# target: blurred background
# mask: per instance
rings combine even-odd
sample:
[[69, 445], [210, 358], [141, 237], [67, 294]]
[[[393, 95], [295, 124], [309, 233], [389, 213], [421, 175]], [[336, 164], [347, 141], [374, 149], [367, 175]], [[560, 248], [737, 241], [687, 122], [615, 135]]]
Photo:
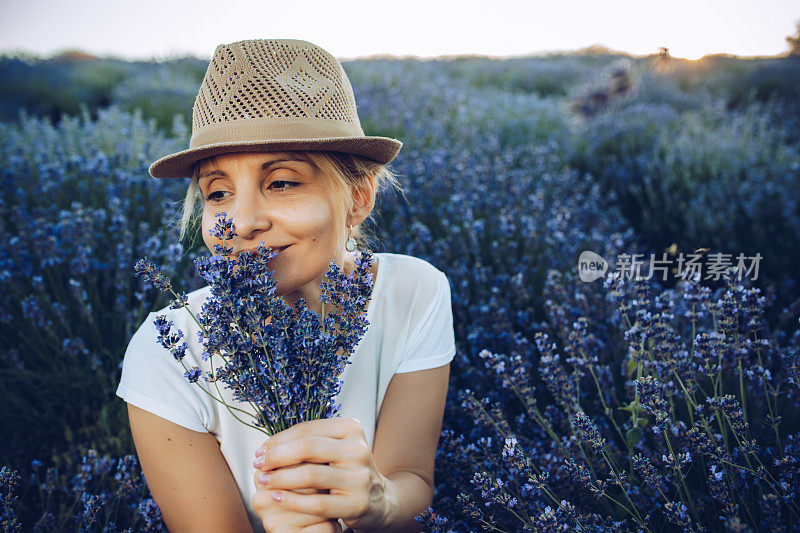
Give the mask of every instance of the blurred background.
[[[10, 473], [0, 475], [3, 509], [14, 511], [27, 530], [159, 529], [154, 507], [137, 468], [124, 403], [114, 395], [127, 342], [149, 312], [164, 307], [169, 301], [133, 277], [133, 263], [146, 255], [161, 264], [183, 290], [200, 288], [192, 260], [204, 251], [196, 228], [180, 243], [176, 223], [186, 184], [180, 180], [153, 180], [146, 171], [151, 161], [188, 146], [193, 101], [215, 45], [251, 38], [295, 38], [313, 41], [340, 58], [355, 90], [361, 121], [367, 134], [394, 136], [405, 144], [393, 166], [406, 190], [406, 199], [386, 191], [370, 228], [373, 250], [421, 256], [446, 273], [451, 281], [458, 353], [453, 365], [445, 430], [469, 435], [474, 423], [458, 399], [466, 391], [510, 405], [511, 399], [496, 396], [503, 386], [486, 379], [482, 350], [522, 355], [541, 402], [553, 402], [536, 371], [540, 356], [531, 345], [535, 334], [563, 320], [562, 337], [569, 336], [569, 319], [588, 315], [587, 302], [604, 296], [602, 282], [582, 283], [576, 275], [579, 252], [591, 249], [610, 261], [620, 253], [666, 254], [672, 260], [690, 252], [761, 255], [758, 278], [750, 283], [761, 291], [764, 317], [776, 340], [794, 338], [800, 305], [800, 5], [795, 1], [438, 2], [273, 2], [0, 0], [0, 292], [0, 462], [21, 475], [12, 492]], [[626, 358], [624, 348], [611, 358], [609, 375], [617, 375]], [[455, 493], [443, 489], [437, 503], [455, 502]], [[659, 291], [675, 287], [674, 276], [659, 284]], [[723, 282], [711, 278], [704, 283], [717, 290]], [[451, 479], [453, 488], [470, 484]]]

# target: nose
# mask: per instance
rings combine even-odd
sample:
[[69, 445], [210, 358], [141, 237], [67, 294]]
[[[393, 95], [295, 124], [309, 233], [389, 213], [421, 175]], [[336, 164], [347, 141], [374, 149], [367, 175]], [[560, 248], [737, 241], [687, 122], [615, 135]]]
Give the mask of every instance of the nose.
[[263, 204], [259, 195], [252, 193], [243, 194], [237, 195], [234, 208], [231, 213], [235, 227], [236, 234], [240, 240], [249, 241], [256, 239], [261, 233], [268, 230], [271, 226], [271, 221], [266, 206]]

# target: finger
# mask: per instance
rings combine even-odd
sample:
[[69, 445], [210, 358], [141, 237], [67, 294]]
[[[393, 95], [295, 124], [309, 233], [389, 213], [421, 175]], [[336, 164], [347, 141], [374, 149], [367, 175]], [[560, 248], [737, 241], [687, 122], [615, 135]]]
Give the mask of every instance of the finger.
[[336, 439], [340, 439], [364, 434], [363, 426], [358, 419], [351, 417], [336, 417], [332, 418], [312, 420], [308, 421], [303, 421], [269, 437], [265, 442], [267, 450], [279, 445], [310, 435], [314, 435]]
[[282, 525], [291, 526], [305, 530], [305, 528], [319, 525], [326, 526], [331, 519], [324, 517], [317, 516], [291, 511], [286, 511], [280, 512], [276, 515], [276, 522], [279, 521]]
[[293, 511], [282, 506], [271, 498], [271, 493], [267, 491], [257, 491], [251, 500], [251, 504], [254, 510], [266, 525], [269, 525], [272, 530], [283, 531], [285, 526], [305, 527], [330, 520], [330, 518]]
[[323, 526], [321, 531], [331, 531], [335, 530], [335, 526], [327, 524], [330, 520], [323, 517], [317, 517], [300, 513], [288, 512], [274, 512], [260, 515], [265, 530], [271, 532], [296, 532], [305, 531], [310, 527], [313, 531], [316, 526]]
[[255, 455], [256, 457], [260, 456], [264, 454], [267, 448], [267, 441], [268, 441], [270, 437], [268, 436], [265, 440], [255, 451]]
[[359, 516], [368, 511], [368, 501], [366, 496], [358, 496], [354, 494], [326, 494], [302, 495], [291, 491], [279, 490], [268, 490], [263, 491], [269, 494], [276, 501], [285, 508], [292, 511], [331, 518], [342, 517], [342, 518]]
[[[257, 469], [255, 474], [253, 474], [253, 483], [256, 487], [256, 490], [263, 488], [264, 484], [261, 478], [261, 471]], [[308, 487], [297, 489], [300, 494], [314, 494], [320, 491], [319, 489]], [[293, 466], [286, 466], [277, 470], [269, 470], [270, 475], [274, 472], [286, 470], [293, 470], [300, 467], [302, 465], [295, 465]]]
[[258, 477], [259, 486], [270, 489], [296, 490], [311, 487], [318, 489], [356, 489], [359, 481], [354, 474], [358, 473], [352, 469], [346, 469], [312, 463], [304, 463], [291, 467], [285, 467], [261, 473]]
[[359, 464], [364, 464], [368, 463], [371, 452], [367, 443], [363, 438], [336, 439], [314, 435], [308, 435], [290, 442], [271, 447], [264, 455], [259, 469], [265, 471], [297, 464], [304, 462], [336, 465]]
[[[264, 488], [264, 486], [261, 482], [260, 475], [262, 473], [260, 470], [256, 470], [254, 476], [254, 484], [257, 490]], [[320, 489], [309, 487], [303, 487], [305, 488], [294, 489], [294, 491], [303, 494], [311, 494], [318, 493]], [[291, 471], [307, 463], [300, 464], [287, 467], [283, 467], [277, 470], [270, 470], [269, 473], [272, 474], [273, 472], [286, 470]]]
[[342, 527], [338, 520], [329, 520], [329, 521], [308, 526], [301, 529], [301, 533], [342, 533]]

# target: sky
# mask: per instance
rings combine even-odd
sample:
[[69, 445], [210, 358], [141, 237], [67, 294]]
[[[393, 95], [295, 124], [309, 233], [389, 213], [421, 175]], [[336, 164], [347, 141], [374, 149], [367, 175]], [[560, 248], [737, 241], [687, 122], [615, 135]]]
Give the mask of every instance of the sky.
[[189, 55], [209, 59], [218, 44], [253, 38], [294, 38], [314, 42], [341, 59], [379, 55], [429, 57], [456, 55], [521, 56], [575, 50], [596, 44], [634, 55], [649, 55], [666, 46], [672, 56], [697, 59], [704, 55], [722, 53], [747, 57], [780, 55], [789, 49], [784, 37], [794, 34], [800, 18], [800, 0], [517, 0], [478, 1], [422, 0], [289, 0], [227, 1], [181, 0], [0, 0], [0, 53], [25, 52], [46, 56], [71, 48], [97, 55], [134, 59], [164, 59]]

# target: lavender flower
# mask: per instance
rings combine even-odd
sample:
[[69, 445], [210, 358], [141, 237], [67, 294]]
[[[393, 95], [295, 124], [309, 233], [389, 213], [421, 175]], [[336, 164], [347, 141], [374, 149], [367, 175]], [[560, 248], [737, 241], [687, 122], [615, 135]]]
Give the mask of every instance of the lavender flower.
[[586, 414], [582, 410], [575, 413], [573, 420], [575, 429], [579, 439], [591, 447], [597, 455], [602, 455], [605, 443], [605, 439], [601, 437], [599, 432], [596, 426]]
[[142, 490], [143, 481], [139, 478], [137, 470], [138, 462], [135, 455], [126, 455], [118, 460], [116, 470], [114, 477], [119, 485], [119, 493], [122, 498], [129, 498]]
[[539, 366], [540, 374], [548, 390], [562, 406], [571, 406], [575, 401], [575, 389], [573, 381], [569, 378], [567, 374], [559, 363], [560, 358], [556, 351], [556, 344], [549, 342], [549, 336], [541, 332], [537, 332], [535, 339], [536, 345], [540, 353], [540, 362]]
[[[165, 530], [154, 501], [147, 502], [147, 490], [135, 456], [129, 455], [117, 460], [108, 455], [101, 456], [93, 449], [89, 449], [78, 462], [75, 457], [70, 457], [69, 475], [59, 479], [57, 468], [48, 468], [45, 483], [40, 484], [43, 463], [35, 458], [31, 463], [32, 472], [23, 481], [23, 494], [35, 493], [44, 496], [43, 500], [28, 501], [20, 507], [21, 515], [17, 520], [11, 506], [16, 498], [10, 492], [19, 485], [20, 476], [6, 467], [0, 470], [0, 531], [21, 531], [20, 521], [25, 520], [26, 526], [32, 523], [32, 531], [44, 533], [56, 530], [71, 530], [89, 532], [101, 531], [106, 532], [161, 531]], [[135, 517], [137, 507], [149, 510], [149, 522], [142, 527], [132, 527], [142, 520]], [[53, 501], [62, 502], [56, 507], [52, 506]], [[116, 468], [115, 476], [108, 475]]]
[[429, 505], [426, 510], [421, 514], [415, 517], [414, 520], [419, 523], [422, 524], [426, 531], [433, 533], [448, 533], [453, 531], [447, 527], [448, 519], [445, 517], [440, 516], [433, 512], [433, 508]]
[[134, 269], [135, 271], [135, 275], [143, 278], [161, 292], [166, 292], [171, 289], [171, 281], [149, 258], [145, 257], [136, 262]]
[[157, 339], [159, 343], [171, 353], [176, 360], [180, 362], [185, 356], [188, 346], [186, 342], [178, 344], [183, 337], [183, 333], [177, 329], [173, 330], [173, 322], [166, 320], [165, 315], [158, 315], [154, 321], [158, 334]]
[[590, 471], [586, 466], [575, 461], [574, 457], [568, 457], [560, 466], [561, 468], [577, 486], [584, 488], [590, 491], [595, 497], [600, 498], [605, 492], [607, 487], [607, 483], [601, 480], [593, 481]]
[[689, 516], [687, 507], [682, 503], [669, 501], [664, 506], [665, 513], [670, 523], [680, 527], [685, 531], [693, 531], [691, 518]]
[[741, 438], [745, 438], [748, 426], [744, 419], [744, 415], [740, 403], [731, 395], [726, 395], [719, 398], [710, 398], [707, 400], [709, 404], [722, 411], [729, 421], [734, 432]]
[[656, 423], [663, 429], [669, 417], [668, 412], [668, 405], [664, 397], [664, 391], [662, 386], [658, 379], [652, 376], [645, 376], [635, 382], [638, 395], [643, 408], [655, 417]]
[[0, 469], [0, 518], [3, 531], [7, 531], [12, 532], [21, 531], [22, 525], [16, 517], [13, 506], [18, 498], [12, 494], [20, 484], [21, 479], [18, 473], [5, 466]]
[[193, 383], [197, 382], [202, 375], [202, 371], [197, 367], [194, 367], [183, 374], [189, 381], [189, 382]]
[[[762, 329], [771, 309], [789, 305], [797, 296], [798, 218], [796, 180], [800, 162], [792, 101], [708, 106], [698, 91], [674, 89], [686, 72], [645, 74], [636, 98], [612, 111], [573, 122], [556, 98], [585, 77], [583, 62], [566, 56], [556, 61], [525, 57], [504, 61], [415, 62], [357, 61], [345, 65], [357, 95], [362, 123], [379, 124], [407, 141], [392, 166], [408, 180], [408, 203], [385, 197], [376, 236], [392, 251], [420, 257], [444, 268], [451, 282], [458, 352], [451, 371], [451, 388], [444, 430], [459, 436], [438, 450], [434, 525], [444, 531], [645, 531], [772, 531], [791, 530], [799, 520], [800, 450], [797, 358], [800, 335]], [[138, 256], [178, 269], [174, 277], [198, 288], [204, 280], [187, 270], [171, 227], [177, 207], [164, 199], [183, 196], [185, 183], [149, 179], [146, 166], [158, 155], [183, 148], [190, 132], [176, 119], [169, 139], [143, 116], [110, 108], [80, 117], [61, 116], [57, 124], [31, 115], [1, 124], [0, 229], [0, 327], [10, 340], [0, 353], [0, 367], [10, 375], [0, 385], [9, 401], [4, 421], [18, 464], [25, 464], [30, 444], [47, 444], [45, 463], [72, 430], [71, 448], [92, 428], [107, 428], [106, 408], [98, 426], [70, 404], [45, 405], [41, 398], [61, 399], [75, 385], [76, 362], [97, 354], [103, 362], [72, 397], [76, 405], [103, 405], [113, 394], [108, 377], [143, 313], [160, 299], [130, 286], [130, 267]], [[675, 293], [607, 273], [605, 288], [574, 279], [575, 257], [590, 248], [608, 260], [642, 243], [676, 239], [673, 255], [689, 242], [764, 255], [765, 294], [730, 284], [712, 291], [695, 280], [677, 284]], [[37, 531], [72, 530], [81, 503], [69, 486], [85, 466], [79, 454], [57, 469], [43, 464], [20, 493], [17, 519]], [[109, 95], [125, 107], [142, 98], [155, 105], [161, 128], [174, 112], [162, 73], [172, 72], [170, 90], [190, 106], [197, 84], [172, 66], [155, 76], [140, 65]], [[606, 442], [605, 455], [625, 479], [619, 487], [606, 466], [582, 455], [569, 420], [579, 404]], [[136, 509], [155, 515], [157, 506], [136, 499], [106, 504], [107, 522], [93, 526], [100, 531], [147, 529]], [[745, 84], [791, 86], [797, 69], [789, 62], [753, 64]], [[470, 481], [476, 471], [501, 480], [514, 506], [486, 505]], [[636, 380], [653, 375], [666, 406], [664, 427], [637, 399]], [[208, 334], [213, 350], [202, 352], [205, 383], [218, 383], [208, 369], [240, 341]], [[602, 105], [632, 91], [624, 68], [597, 96]], [[61, 78], [71, 67], [43, 62], [21, 70]], [[713, 495], [725, 485], [738, 513], [722, 521], [724, 505]], [[98, 478], [91, 468], [91, 493], [113, 492], [114, 477]], [[720, 70], [710, 63], [692, 85], [718, 85]], [[667, 498], [646, 481], [644, 462], [631, 464], [634, 457], [647, 458]], [[560, 467], [569, 457], [585, 470], [585, 487]], [[550, 353], [529, 346], [541, 330], [561, 350]], [[313, 343], [313, 328], [285, 343], [294, 350]], [[729, 420], [759, 444], [740, 447]], [[120, 483], [131, 487], [142, 479], [128, 468]], [[597, 487], [609, 480], [603, 497], [591, 498], [586, 486]], [[10, 78], [18, 79], [19, 61], [4, 62]], [[726, 406], [705, 401], [727, 395], [737, 400]], [[470, 408], [462, 409], [459, 393], [470, 389]], [[80, 94], [81, 84], [50, 83]], [[517, 395], [524, 377], [529, 377], [530, 391]], [[596, 350], [575, 351], [596, 338]], [[527, 468], [541, 485], [533, 491]], [[684, 183], [687, 175], [710, 178]], [[30, 420], [44, 421], [30, 433]], [[797, 316], [793, 305], [784, 317]]]
[[161, 512], [156, 502], [152, 498], [148, 498], [140, 503], [137, 511], [139, 516], [143, 519], [144, 523], [143, 531], [148, 532], [153, 532], [164, 531]]
[[735, 518], [739, 507], [731, 499], [729, 492], [729, 488], [725, 480], [725, 472], [721, 465], [715, 464], [709, 465], [709, 474], [707, 480], [711, 496], [722, 506], [722, 513], [719, 517], [720, 520], [731, 520]]
[[793, 350], [787, 352], [785, 358], [787, 371], [790, 382], [796, 387], [800, 388], [800, 352]]
[[102, 519], [102, 514], [106, 506], [105, 498], [101, 495], [91, 495], [87, 493], [82, 493], [81, 500], [84, 509], [75, 516], [78, 531], [87, 532], [92, 530], [96, 524], [99, 524]]
[[635, 469], [641, 478], [647, 486], [659, 492], [664, 492], [665, 488], [663, 479], [651, 461], [646, 457], [641, 454], [636, 454], [631, 458]]
[[775, 493], [770, 493], [762, 496], [761, 505], [762, 515], [761, 526], [763, 531], [771, 531], [777, 533], [782, 533], [786, 531], [781, 515], [781, 510], [780, 499]]
[[[269, 267], [277, 252], [260, 244], [255, 251], [242, 251], [236, 259], [227, 258], [233, 252], [225, 242], [235, 237], [235, 225], [221, 212], [210, 234], [224, 242], [215, 246], [218, 255], [198, 258], [195, 262], [199, 275], [210, 285], [211, 293], [196, 319], [202, 328], [198, 333], [203, 359], [212, 363], [212, 370], [205, 373], [198, 367], [186, 368], [184, 375], [191, 383], [198, 383], [202, 376], [208, 382], [222, 381], [233, 393], [234, 400], [252, 405], [255, 427], [270, 435], [302, 421], [335, 416], [341, 408], [333, 400], [339, 393], [342, 383], [339, 377], [345, 369], [350, 355], [368, 327], [365, 311], [372, 293], [371, 254], [363, 251], [357, 258], [354, 272], [345, 277], [332, 260], [321, 287], [322, 318], [311, 310], [301, 297], [291, 308], [276, 293], [274, 274]], [[181, 332], [163, 314], [154, 320], [160, 343], [182, 364], [188, 347]], [[145, 259], [137, 263], [137, 272], [164, 290], [171, 290], [171, 281]], [[171, 309], [188, 308], [186, 295], [176, 295]], [[224, 362], [217, 367], [213, 366], [213, 358], [219, 356]]]
[[505, 482], [500, 477], [493, 478], [484, 472], [476, 472], [470, 482], [479, 490], [484, 501], [484, 506], [499, 506], [499, 508], [511, 509], [518, 504], [517, 499], [510, 494], [507, 490]]
[[56, 526], [55, 520], [55, 516], [51, 513], [46, 511], [42, 515], [33, 526], [34, 533], [47, 533], [54, 530]]

